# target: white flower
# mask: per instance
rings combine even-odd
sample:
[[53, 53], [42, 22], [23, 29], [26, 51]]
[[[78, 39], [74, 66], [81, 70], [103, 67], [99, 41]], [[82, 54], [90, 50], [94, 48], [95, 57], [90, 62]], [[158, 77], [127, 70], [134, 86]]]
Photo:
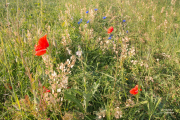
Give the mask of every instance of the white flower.
[[72, 52], [67, 46], [66, 50], [67, 50], [69, 55], [71, 55]]
[[57, 92], [61, 92], [61, 89], [57, 89]]
[[68, 59], [67, 58], [68, 66], [70, 64], [70, 60]]
[[53, 78], [54, 77], [58, 76], [57, 75], [55, 71], [52, 73]]
[[76, 54], [78, 57], [81, 57], [82, 53], [82, 51], [77, 51]]

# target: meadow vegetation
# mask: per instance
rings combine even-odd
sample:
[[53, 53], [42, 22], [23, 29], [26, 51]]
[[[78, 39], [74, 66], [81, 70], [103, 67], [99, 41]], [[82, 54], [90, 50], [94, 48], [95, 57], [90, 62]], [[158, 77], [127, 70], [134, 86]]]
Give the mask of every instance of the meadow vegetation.
[[[109, 120], [118, 119], [147, 119], [151, 120], [158, 119], [164, 120], [166, 119], [171, 120], [180, 118], [180, 34], [180, 0], [1, 0], [0, 3], [0, 99], [0, 119], [24, 119], [53, 120], [57, 119], [68, 120], [82, 120], [80, 119], [90, 120], [94, 119], [101, 120], [105, 119]], [[47, 35], [47, 39], [49, 46], [46, 53], [40, 56], [35, 56], [35, 46], [43, 35]], [[112, 25], [113, 31], [108, 34], [107, 31]]]

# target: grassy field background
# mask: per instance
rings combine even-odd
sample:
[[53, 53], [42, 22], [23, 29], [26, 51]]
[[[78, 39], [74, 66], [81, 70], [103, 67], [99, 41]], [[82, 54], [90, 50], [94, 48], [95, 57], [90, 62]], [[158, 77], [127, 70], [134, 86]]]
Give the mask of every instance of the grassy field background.
[[[71, 119], [78, 120], [84, 119], [89, 120], [96, 119], [100, 120], [127, 119], [172, 120], [180, 118], [180, 33], [180, 0], [136, 0], [73, 0], [1, 0], [0, 3], [0, 99], [0, 119], [25, 119], [52, 120], [56, 119], [71, 120]], [[41, 56], [35, 56], [35, 48], [40, 38], [47, 34], [49, 45], [47, 49], [47, 53]], [[129, 91], [138, 84], [138, 94], [132, 95]], [[114, 29], [111, 35], [106, 32], [111, 25]]]

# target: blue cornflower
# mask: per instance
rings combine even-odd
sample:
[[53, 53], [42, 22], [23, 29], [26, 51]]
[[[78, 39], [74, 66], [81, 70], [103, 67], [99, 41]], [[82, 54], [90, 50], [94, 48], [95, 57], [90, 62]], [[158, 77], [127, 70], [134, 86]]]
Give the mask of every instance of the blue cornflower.
[[96, 9], [98, 8], [94, 9], [96, 11], [99, 9]]
[[81, 18], [80, 21], [78, 23], [79, 25], [82, 21], [82, 20]]
[[112, 37], [114, 35], [112, 34], [108, 37]]
[[123, 22], [126, 22], [126, 20], [123, 20]]
[[89, 13], [89, 11], [86, 11], [86, 13]]
[[128, 30], [125, 32], [128, 33]]
[[111, 37], [107, 38], [110, 39], [111, 39]]
[[89, 21], [88, 19], [87, 23], [91, 22]]
[[106, 16], [104, 16], [103, 19], [106, 19]]

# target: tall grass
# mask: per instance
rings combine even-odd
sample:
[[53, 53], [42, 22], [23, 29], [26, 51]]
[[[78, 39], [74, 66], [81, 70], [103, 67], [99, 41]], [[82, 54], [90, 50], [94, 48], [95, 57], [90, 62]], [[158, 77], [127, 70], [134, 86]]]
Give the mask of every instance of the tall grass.
[[[180, 42], [180, 12], [180, 1], [172, 0], [163, 0], [159, 1], [151, 0], [140, 0], [136, 1], [132, 0], [99, 0], [95, 1], [75, 0], [32, 0], [28, 1], [22, 0], [8, 0], [4, 1], [0, 1], [0, 79], [0, 119], [48, 119], [46, 120], [60, 119], [66, 120], [73, 119], [109, 119], [176, 119], [180, 118], [180, 87], [179, 89], [180, 67], [179, 61], [180, 55]], [[41, 56], [35, 56], [34, 46], [38, 43], [39, 38], [45, 35], [47, 33], [47, 39], [50, 45], [47, 49], [47, 53]], [[132, 96], [129, 91], [137, 85], [139, 86], [138, 94]], [[111, 39], [107, 39], [111, 36], [106, 32], [111, 25], [114, 29]], [[50, 89], [50, 93], [45, 91]], [[82, 22], [78, 24], [81, 18]], [[88, 19], [91, 22], [87, 23]]]

